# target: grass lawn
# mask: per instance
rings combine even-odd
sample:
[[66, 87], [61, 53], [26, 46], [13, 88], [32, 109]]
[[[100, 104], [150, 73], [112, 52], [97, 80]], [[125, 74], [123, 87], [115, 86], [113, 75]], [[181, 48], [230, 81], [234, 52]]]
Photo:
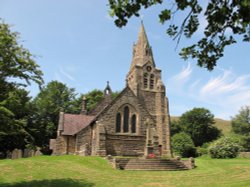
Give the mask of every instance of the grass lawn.
[[92, 186], [109, 187], [122, 186], [126, 187], [139, 186], [153, 187], [170, 186], [208, 186], [212, 187], [231, 186], [241, 186], [243, 187], [250, 186], [250, 159], [221, 159], [197, 158], [196, 161], [197, 168], [193, 170], [183, 171], [130, 171], [116, 170], [112, 169], [105, 159], [98, 157], [90, 157], [70, 156], [44, 156], [28, 158], [24, 158], [16, 160], [0, 160], [0, 187], [17, 187], [30, 186], [39, 187], [43, 186], [50, 187], [69, 187]]

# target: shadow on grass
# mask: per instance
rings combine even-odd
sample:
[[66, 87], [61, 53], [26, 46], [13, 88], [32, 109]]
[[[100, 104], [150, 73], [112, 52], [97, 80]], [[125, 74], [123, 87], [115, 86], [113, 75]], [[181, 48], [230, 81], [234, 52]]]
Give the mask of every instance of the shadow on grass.
[[15, 183], [1, 183], [0, 181], [0, 187], [92, 187], [95, 185], [92, 183], [88, 182], [84, 180], [63, 179], [62, 179], [53, 179], [49, 180], [39, 180], [27, 181], [23, 181]]

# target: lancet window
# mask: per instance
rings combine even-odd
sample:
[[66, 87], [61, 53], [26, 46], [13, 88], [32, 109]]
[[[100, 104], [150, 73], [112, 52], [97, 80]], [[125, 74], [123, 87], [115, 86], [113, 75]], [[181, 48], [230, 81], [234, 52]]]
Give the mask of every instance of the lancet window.
[[118, 110], [118, 111], [116, 115], [115, 130], [116, 133], [136, 133], [137, 129], [137, 115], [135, 109], [132, 107], [127, 105], [122, 107]]

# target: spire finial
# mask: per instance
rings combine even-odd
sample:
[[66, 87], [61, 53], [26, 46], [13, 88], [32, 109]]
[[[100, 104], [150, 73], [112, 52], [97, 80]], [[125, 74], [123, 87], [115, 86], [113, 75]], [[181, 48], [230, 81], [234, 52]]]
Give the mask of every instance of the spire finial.
[[143, 20], [141, 20], [141, 24], [140, 31], [139, 30], [137, 45], [141, 45], [145, 46], [145, 45], [149, 46], [149, 44], [146, 33], [144, 26]]
[[140, 15], [141, 24], [143, 25], [143, 19], [144, 15]]
[[140, 17], [141, 25], [143, 25], [143, 19], [144, 18]]
[[105, 89], [104, 90], [104, 95], [110, 95], [112, 92], [111, 88], [109, 84], [109, 81], [107, 81], [107, 85]]

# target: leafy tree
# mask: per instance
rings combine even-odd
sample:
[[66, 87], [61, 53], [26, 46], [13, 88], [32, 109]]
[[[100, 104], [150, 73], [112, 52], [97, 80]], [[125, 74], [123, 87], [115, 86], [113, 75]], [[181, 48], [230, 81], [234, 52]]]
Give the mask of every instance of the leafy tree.
[[[159, 14], [160, 23], [164, 24], [168, 21], [170, 22], [166, 31], [168, 35], [174, 39], [177, 39], [178, 44], [183, 35], [187, 38], [191, 38], [200, 26], [200, 22], [199, 17], [204, 16], [207, 22], [203, 32], [205, 36], [196, 43], [190, 46], [182, 48], [180, 54], [183, 59], [192, 58], [197, 58], [197, 63], [200, 67], [204, 67], [211, 71], [216, 65], [218, 59], [222, 57], [226, 46], [236, 43], [234, 36], [238, 35], [242, 36], [242, 40], [246, 42], [250, 41], [250, 0], [211, 0], [206, 3], [206, 2], [195, 0], [175, 0], [171, 2], [163, 3], [163, 0], [128, 0], [124, 1], [118, 0], [109, 0], [110, 12], [111, 16], [115, 16], [115, 24], [119, 27], [125, 26], [130, 18], [133, 16], [139, 16], [140, 9], [144, 8], [146, 9], [150, 7], [162, 4], [163, 9]], [[177, 22], [174, 18], [182, 16], [186, 14], [181, 23], [181, 24], [175, 23]]]
[[250, 135], [250, 106], [245, 106], [240, 109], [239, 114], [232, 118], [232, 131], [237, 134], [244, 135]]
[[97, 104], [99, 102], [104, 98], [104, 94], [103, 91], [96, 89], [95, 89], [91, 91], [86, 94], [85, 95], [85, 96], [87, 100], [87, 110], [89, 111], [93, 109]]
[[202, 108], [195, 108], [191, 110], [186, 112], [180, 117], [179, 121], [182, 131], [190, 135], [195, 145], [196, 146], [200, 146], [204, 143], [209, 142], [216, 139], [220, 136], [221, 133], [219, 129], [212, 125], [216, 122], [214, 120], [214, 116], [208, 109]]
[[51, 81], [45, 86], [33, 101], [34, 109], [36, 112], [30, 120], [30, 124], [32, 131], [33, 137], [34, 135], [36, 145], [42, 147], [44, 152], [46, 152], [48, 148], [50, 138], [55, 138], [59, 119], [59, 112], [63, 109], [64, 112], [71, 113], [78, 113], [80, 107], [75, 103], [76, 95], [74, 88], [68, 88], [65, 84], [55, 81]]
[[243, 148], [240, 146], [240, 142], [236, 139], [228, 137], [223, 137], [219, 139], [212, 144], [210, 145], [209, 149], [209, 153], [212, 158], [234, 158], [238, 155], [239, 151]]
[[240, 135], [241, 137], [241, 141], [242, 145], [245, 150], [246, 151], [250, 151], [250, 106], [245, 106], [240, 109], [239, 114], [238, 114], [234, 117], [233, 117], [231, 122], [232, 124], [232, 131], [236, 134]]
[[9, 80], [14, 78], [21, 79], [25, 80], [26, 83], [22, 83], [22, 85], [25, 85], [30, 84], [30, 81], [33, 81], [39, 85], [43, 85], [42, 73], [39, 69], [39, 66], [34, 62], [33, 57], [29, 51], [22, 46], [23, 45], [18, 44], [19, 37], [19, 33], [15, 32], [12, 32], [9, 25], [2, 22], [0, 24], [0, 76], [1, 85], [12, 84], [18, 84], [13, 81], [10, 83], [10, 81]]
[[181, 126], [180, 125], [178, 120], [172, 120], [174, 121], [171, 120], [170, 132], [171, 136], [175, 136], [174, 135], [181, 132], [182, 130]]
[[35, 62], [30, 52], [21, 45], [19, 43], [19, 33], [11, 31], [9, 25], [4, 23], [0, 18], [0, 91], [1, 89], [0, 96], [0, 152], [4, 152], [16, 148], [24, 148], [25, 145], [33, 141], [31, 135], [26, 131], [27, 119], [30, 114], [30, 107], [27, 106], [30, 104], [30, 97], [28, 97], [28, 92], [20, 88], [29, 84], [33, 81], [40, 86], [43, 84], [42, 73], [39, 68], [39, 67]]
[[244, 149], [244, 151], [250, 152], [250, 135], [244, 135], [246, 136], [242, 136], [241, 139], [241, 144]]
[[[87, 111], [91, 111], [104, 97], [104, 95], [103, 91], [102, 91], [98, 89], [93, 89], [95, 90], [89, 91], [89, 92], [85, 94], [81, 94], [79, 98], [76, 101], [76, 105], [79, 106], [79, 107], [78, 111], [80, 112], [82, 106], [81, 103], [82, 105], [82, 100], [83, 96], [85, 96], [87, 101]], [[120, 92], [118, 91], [114, 92], [112, 92], [111, 95], [112, 99], [116, 98]]]
[[5, 152], [9, 150], [11, 151], [15, 148], [24, 149], [26, 145], [31, 144], [33, 144], [34, 139], [33, 138], [30, 134], [27, 129], [28, 127], [28, 119], [29, 115], [33, 112], [30, 107], [30, 102], [31, 98], [28, 96], [28, 92], [26, 90], [22, 89], [16, 89], [8, 93], [8, 97], [3, 101], [0, 104], [1, 111], [0, 114], [1, 123], [0, 124], [0, 152]]
[[182, 132], [174, 135], [171, 139], [172, 148], [174, 153], [183, 157], [186, 157], [195, 156], [196, 152], [193, 141], [192, 141], [191, 137], [187, 134], [183, 132]]

